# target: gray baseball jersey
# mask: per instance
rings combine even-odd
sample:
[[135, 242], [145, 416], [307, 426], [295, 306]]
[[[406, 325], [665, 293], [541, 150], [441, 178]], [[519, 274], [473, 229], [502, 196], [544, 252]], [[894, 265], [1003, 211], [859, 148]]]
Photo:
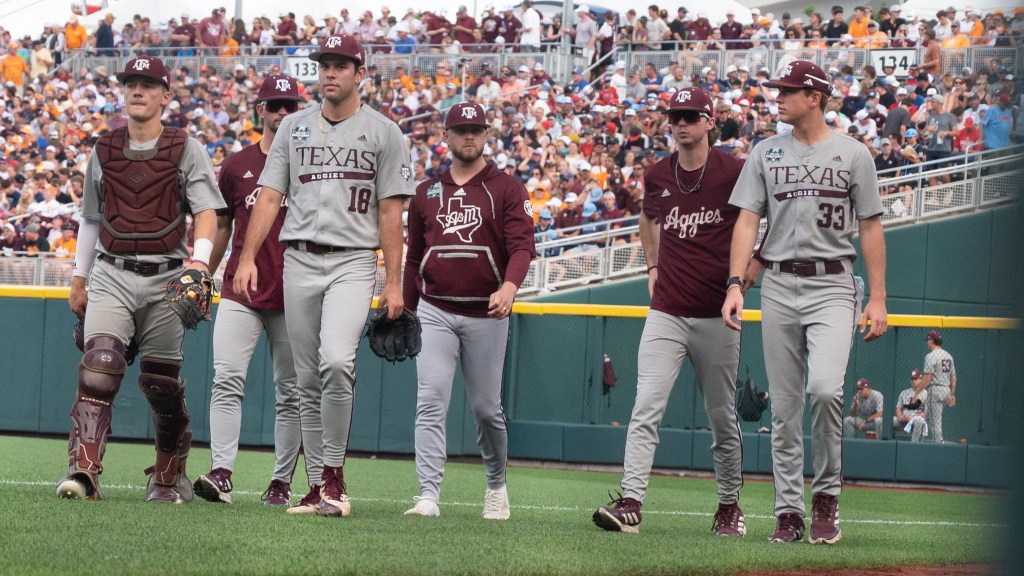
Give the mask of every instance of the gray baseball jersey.
[[861, 398], [858, 392], [857, 399], [859, 399], [856, 416], [860, 418], [865, 419], [877, 412], [883, 411], [883, 397], [882, 393], [873, 389], [867, 399]]
[[377, 222], [379, 199], [395, 196], [411, 196], [414, 192], [409, 153], [400, 129], [396, 124], [368, 106], [361, 106], [356, 114], [334, 127], [321, 117], [320, 107], [314, 106], [284, 117], [269, 153], [259, 184], [288, 194], [288, 212], [280, 237], [281, 242], [297, 240], [338, 247], [377, 249], [380, 244]]
[[[178, 168], [178, 178], [182, 192], [193, 214], [209, 209], [223, 209], [225, 205], [216, 183], [216, 179], [209, 156], [205, 148], [195, 138], [188, 138]], [[98, 192], [102, 189], [102, 173], [98, 155], [94, 150], [87, 165], [81, 209], [83, 217], [92, 220], [100, 220]], [[145, 263], [158, 263], [175, 258], [186, 259], [190, 256], [187, 247], [187, 237], [183, 236], [179, 245], [170, 252], [158, 254], [135, 254], [132, 259]], [[130, 143], [130, 150], [147, 150], [155, 147], [160, 138], [138, 145]], [[96, 249], [104, 253], [109, 253], [97, 242]]]
[[914, 401], [914, 388], [908, 388], [901, 392], [897, 399], [896, 406], [898, 408], [902, 407], [904, 416], [914, 416], [912, 415], [926, 416], [928, 400], [928, 389], [922, 390], [917, 396], [918, 401], [917, 408], [908, 408]]
[[956, 373], [953, 357], [944, 348], [937, 348], [926, 355], [924, 365], [924, 373], [933, 375], [928, 387], [937, 386], [949, 387], [951, 384], [951, 376]]
[[883, 213], [873, 160], [863, 144], [847, 136], [832, 132], [827, 138], [811, 147], [805, 146], [788, 133], [769, 138], [757, 144], [750, 153], [730, 198], [731, 204], [767, 217], [769, 227], [760, 250], [761, 257], [769, 261], [810, 261], [855, 259], [856, 253], [851, 241], [854, 231], [853, 218], [866, 219]]

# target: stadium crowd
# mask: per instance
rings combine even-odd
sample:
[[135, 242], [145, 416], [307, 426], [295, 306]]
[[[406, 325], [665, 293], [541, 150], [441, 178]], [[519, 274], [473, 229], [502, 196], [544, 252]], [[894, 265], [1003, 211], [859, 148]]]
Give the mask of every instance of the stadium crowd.
[[[759, 141], [789, 128], [778, 121], [772, 92], [760, 86], [791, 60], [828, 49], [833, 92], [825, 117], [834, 130], [859, 138], [875, 157], [877, 168], [893, 174], [921, 172], [917, 164], [1024, 141], [1021, 95], [1013, 63], [990, 57], [983, 70], [949, 63], [941, 51], [974, 46], [1016, 47], [1024, 34], [1024, 8], [985, 14], [950, 7], [926, 21], [895, 6], [874, 12], [859, 6], [848, 20], [841, 7], [832, 8], [830, 19], [812, 12], [807, 20], [752, 11], [753, 25], [740, 25], [733, 14], [714, 24], [680, 6], [674, 18], [652, 4], [645, 15], [605, 13], [597, 17], [582, 5], [574, 28], [563, 26], [558, 16], [543, 19], [527, 0], [519, 8], [487, 6], [479, 20], [461, 8], [451, 21], [443, 10], [394, 16], [383, 6], [379, 17], [368, 10], [355, 19], [343, 8], [338, 17], [281, 14], [276, 24], [267, 18], [227, 21], [223, 7], [198, 21], [187, 16], [156, 23], [138, 15], [122, 26], [111, 13], [90, 33], [73, 17], [65, 24], [49, 23], [34, 37], [15, 38], [0, 28], [8, 52], [0, 61], [4, 85], [0, 99], [0, 245], [3, 254], [67, 256], [74, 253], [75, 219], [90, 150], [98, 135], [124, 125], [123, 90], [106, 66], [68, 66], [74, 54], [115, 55], [144, 52], [163, 56], [265, 54], [303, 55], [330, 33], [355, 34], [374, 55], [421, 53], [441, 54], [431, 68], [406, 65], [409, 59], [374, 58], [361, 89], [364, 101], [398, 122], [408, 137], [417, 180], [433, 175], [450, 161], [441, 134], [441, 113], [464, 98], [484, 104], [491, 128], [484, 156], [521, 180], [531, 194], [539, 238], [548, 239], [624, 226], [641, 210], [644, 171], [675, 148], [663, 109], [672, 92], [696, 84], [715, 95], [716, 144], [741, 158]], [[262, 76], [281, 71], [278, 63], [261, 68], [240, 63], [222, 70], [212, 65], [173, 68], [173, 99], [165, 111], [164, 123], [185, 128], [205, 145], [215, 165], [258, 139], [261, 129], [253, 104]], [[893, 69], [851, 65], [847, 49], [887, 47], [922, 47], [922, 59], [898, 79]], [[593, 66], [574, 69], [569, 78], [551, 78], [541, 59], [529, 56], [552, 48], [567, 35]], [[666, 70], [651, 64], [628, 70], [624, 51], [672, 49], [678, 57]], [[688, 51], [741, 50], [744, 57], [726, 67], [725, 77], [688, 55]], [[490, 68], [473, 62], [474, 53], [515, 52], [521, 65]], [[773, 71], [756, 55], [770, 48], [786, 52]], [[302, 96], [312, 105], [318, 97], [315, 83], [302, 87]]]

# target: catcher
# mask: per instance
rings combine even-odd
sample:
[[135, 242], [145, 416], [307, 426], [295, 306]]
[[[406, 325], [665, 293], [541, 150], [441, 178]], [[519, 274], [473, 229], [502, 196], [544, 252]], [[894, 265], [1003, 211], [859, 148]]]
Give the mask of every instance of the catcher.
[[[133, 337], [137, 340], [141, 372], [138, 384], [151, 406], [156, 440], [156, 462], [148, 471], [147, 500], [180, 503], [192, 499], [191, 484], [183, 474], [191, 438], [183, 381], [179, 376], [185, 325], [192, 329], [207, 314], [212, 283], [208, 269], [216, 226], [215, 210], [225, 208], [206, 149], [182, 131], [160, 125], [160, 116], [171, 98], [168, 73], [160, 58], [141, 56], [129, 59], [117, 79], [125, 85], [125, 108], [129, 118], [128, 125], [100, 137], [89, 158], [82, 204], [82, 220], [69, 303], [76, 316], [84, 318], [83, 349], [76, 399], [72, 407], [68, 475], [56, 486], [59, 497], [100, 500], [99, 476], [111, 421], [112, 406], [127, 367], [126, 348]], [[182, 264], [189, 255], [186, 244], [186, 215], [191, 212], [194, 222], [194, 252], [187, 269]]]
[[449, 109], [444, 124], [446, 141], [453, 157], [452, 167], [419, 184], [409, 207], [409, 243], [403, 285], [405, 308], [416, 310], [424, 333], [422, 353], [417, 357], [418, 384], [415, 429], [416, 466], [421, 489], [408, 515], [439, 516], [440, 483], [446, 456], [446, 419], [456, 361], [461, 361], [467, 395], [478, 429], [478, 442], [487, 472], [483, 519], [506, 520], [510, 514], [505, 475], [507, 455], [507, 428], [500, 400], [503, 367], [513, 301], [534, 253], [532, 206], [524, 186], [482, 158], [487, 126], [482, 106], [463, 102]]

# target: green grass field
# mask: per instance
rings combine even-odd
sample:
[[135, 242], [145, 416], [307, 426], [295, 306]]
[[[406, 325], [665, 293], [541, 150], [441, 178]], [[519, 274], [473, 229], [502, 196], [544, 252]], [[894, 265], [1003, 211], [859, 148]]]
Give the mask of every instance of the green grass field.
[[[413, 461], [352, 458], [345, 469], [354, 511], [348, 519], [290, 516], [261, 504], [260, 495], [268, 482], [274, 456], [266, 452], [240, 452], [235, 475], [235, 505], [213, 504], [200, 500], [181, 506], [145, 503], [143, 469], [154, 460], [151, 445], [112, 443], [106, 452], [102, 502], [59, 500], [54, 493], [55, 482], [66, 472], [66, 441], [0, 435], [0, 495], [0, 574], [104, 575], [109, 574], [588, 574], [732, 574], [736, 572], [995, 562], [998, 518], [1004, 499], [995, 496], [849, 488], [842, 495], [843, 540], [836, 546], [772, 545], [765, 540], [773, 528], [771, 483], [748, 481], [741, 494], [749, 531], [745, 539], [718, 539], [709, 531], [716, 497], [713, 480], [658, 477], [652, 478], [639, 536], [605, 532], [592, 525], [590, 514], [619, 483], [616, 474], [515, 467], [508, 474], [512, 516], [506, 523], [480, 519], [484, 486], [482, 466], [450, 463], [445, 471], [440, 518], [403, 517], [418, 489]], [[209, 450], [193, 449], [189, 463], [190, 477], [207, 471]], [[304, 474], [297, 474], [295, 500], [301, 497]]]

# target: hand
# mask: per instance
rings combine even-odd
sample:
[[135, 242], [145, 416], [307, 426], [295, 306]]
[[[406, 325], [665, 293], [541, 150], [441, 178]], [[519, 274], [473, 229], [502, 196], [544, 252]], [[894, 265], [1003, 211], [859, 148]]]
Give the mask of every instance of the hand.
[[654, 267], [649, 270], [648, 275], [649, 277], [648, 282], [649, 296], [653, 299], [653, 293], [658, 277], [658, 268]]
[[86, 286], [85, 277], [76, 276], [72, 278], [70, 295], [69, 296], [69, 305], [73, 313], [80, 319], [84, 319], [86, 312], [88, 297]]
[[865, 308], [860, 320], [860, 333], [863, 334], [868, 330], [868, 321], [870, 321], [870, 331], [863, 338], [863, 342], [870, 342], [880, 337], [886, 333], [888, 327], [887, 318], [887, 314], [884, 302], [876, 299], [872, 297]]
[[232, 286], [233, 291], [238, 298], [244, 303], [251, 303], [249, 289], [254, 291], [258, 290], [258, 273], [254, 261], [248, 260], [241, 260], [234, 276]]
[[516, 286], [509, 282], [504, 282], [499, 290], [491, 294], [489, 298], [488, 316], [500, 320], [506, 318], [511, 315], [513, 305], [517, 290]]
[[743, 295], [741, 290], [736, 290], [728, 289], [722, 311], [722, 316], [726, 326], [732, 329], [739, 331], [742, 329], [741, 324], [742, 320], [743, 302]]
[[401, 316], [404, 309], [404, 302], [402, 294], [401, 286], [399, 282], [386, 282], [378, 301], [378, 309], [387, 307], [387, 316], [389, 320], [394, 320]]
[[955, 394], [951, 394], [948, 398], [946, 403], [948, 407], [955, 407], [956, 405], [956, 399]]
[[760, 260], [752, 258], [749, 263], [742, 279], [741, 293], [745, 295], [748, 290], [756, 284], [762, 272], [764, 267]]

